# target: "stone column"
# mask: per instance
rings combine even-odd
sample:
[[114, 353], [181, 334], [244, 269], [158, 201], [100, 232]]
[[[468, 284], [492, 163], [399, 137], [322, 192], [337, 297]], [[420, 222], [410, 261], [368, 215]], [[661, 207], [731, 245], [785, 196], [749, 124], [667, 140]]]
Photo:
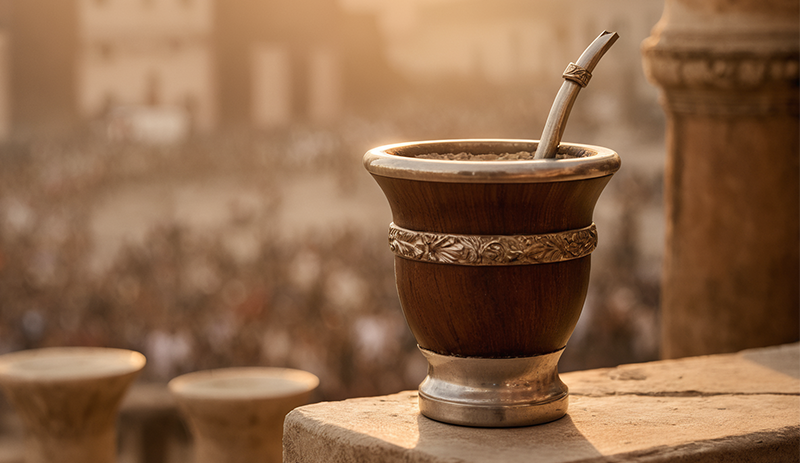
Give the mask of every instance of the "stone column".
[[800, 36], [800, 3], [796, 0], [666, 0], [664, 14], [642, 46], [645, 72], [650, 80], [662, 89], [662, 104], [667, 114], [667, 161], [665, 177], [667, 236], [662, 291], [662, 356], [668, 358], [724, 352], [795, 341], [799, 337], [800, 223], [798, 79]]

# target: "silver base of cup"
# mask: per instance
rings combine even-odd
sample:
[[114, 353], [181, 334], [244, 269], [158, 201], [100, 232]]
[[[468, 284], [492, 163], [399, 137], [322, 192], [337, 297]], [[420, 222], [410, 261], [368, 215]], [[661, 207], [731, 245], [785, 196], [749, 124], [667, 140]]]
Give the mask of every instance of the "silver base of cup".
[[477, 427], [512, 427], [534, 425], [556, 420], [566, 415], [568, 403], [568, 387], [559, 379], [557, 365], [563, 349], [547, 354], [530, 357], [498, 358], [461, 357], [442, 355], [420, 347], [421, 351], [428, 361], [428, 374], [419, 387], [419, 411], [426, 417], [446, 423]]

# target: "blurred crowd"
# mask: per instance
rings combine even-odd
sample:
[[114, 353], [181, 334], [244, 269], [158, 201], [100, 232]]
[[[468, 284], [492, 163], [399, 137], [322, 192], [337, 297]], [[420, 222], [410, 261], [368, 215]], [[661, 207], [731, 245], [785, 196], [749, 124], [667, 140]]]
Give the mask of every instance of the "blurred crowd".
[[[367, 238], [363, 230], [347, 229], [321, 236], [306, 234], [287, 239], [268, 227], [257, 230], [257, 252], [244, 261], [224, 244], [225, 231], [248, 225], [247, 218], [231, 214], [230, 222], [212, 233], [175, 222], [153, 227], [144, 242], [124, 244], [103, 272], [92, 271], [89, 261], [94, 249], [87, 204], [121, 182], [136, 182], [153, 177], [178, 178], [188, 175], [213, 176], [221, 172], [267, 179], [304, 169], [323, 170], [337, 177], [345, 189], [354, 175], [362, 175], [359, 159], [364, 150], [352, 130], [335, 132], [306, 129], [281, 134], [243, 135], [191, 140], [179, 146], [145, 146], [95, 139], [7, 144], [0, 152], [0, 353], [47, 346], [106, 346], [138, 350], [149, 358], [142, 380], [164, 382], [179, 374], [201, 369], [250, 365], [289, 367], [310, 371], [321, 378], [317, 400], [384, 394], [417, 387], [427, 368], [404, 321], [395, 290], [392, 257], [385, 241]], [[610, 243], [604, 271], [594, 273], [584, 318], [563, 357], [562, 371], [654, 359], [657, 355], [658, 275], [638, 270], [636, 247], [623, 237]], [[623, 221], [635, 216], [644, 204], [660, 200], [660, 179], [654, 177], [622, 179], [611, 184]], [[358, 130], [372, 133], [382, 130], [361, 121]], [[263, 190], [277, 204], [281, 191]], [[635, 220], [621, 229], [634, 230]]]

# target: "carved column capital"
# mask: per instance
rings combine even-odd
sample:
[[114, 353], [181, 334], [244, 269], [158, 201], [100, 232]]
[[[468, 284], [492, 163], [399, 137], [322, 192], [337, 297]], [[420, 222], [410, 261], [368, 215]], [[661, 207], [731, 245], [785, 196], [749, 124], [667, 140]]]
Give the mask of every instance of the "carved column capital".
[[[668, 112], [680, 113], [747, 115], [798, 114], [798, 82], [800, 78], [800, 26], [797, 20], [800, 10], [800, 4], [795, 0], [750, 1], [733, 2], [718, 0], [666, 0], [664, 14], [651, 35], [642, 44], [645, 72], [649, 80], [663, 90], [662, 102]], [[774, 4], [769, 9], [764, 3]]]

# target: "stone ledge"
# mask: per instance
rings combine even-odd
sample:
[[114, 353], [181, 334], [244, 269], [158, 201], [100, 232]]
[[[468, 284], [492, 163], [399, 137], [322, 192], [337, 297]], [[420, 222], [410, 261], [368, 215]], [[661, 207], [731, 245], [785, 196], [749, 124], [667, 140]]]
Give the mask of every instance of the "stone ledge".
[[291, 463], [331, 462], [371, 462], [438, 463], [493, 461], [563, 463], [567, 462], [680, 461], [694, 462], [741, 461], [775, 462], [800, 461], [800, 343], [737, 353], [680, 359], [561, 374], [570, 389], [569, 415], [553, 423], [523, 428], [485, 429], [446, 425], [419, 415], [416, 390], [386, 396], [313, 404], [296, 409], [287, 416], [284, 431], [284, 462]]

